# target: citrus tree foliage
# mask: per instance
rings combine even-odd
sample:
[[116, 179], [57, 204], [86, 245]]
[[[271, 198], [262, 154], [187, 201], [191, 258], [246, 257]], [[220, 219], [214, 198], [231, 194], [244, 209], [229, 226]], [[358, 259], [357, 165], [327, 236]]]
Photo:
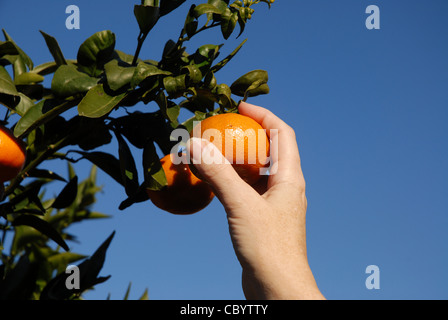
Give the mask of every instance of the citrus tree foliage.
[[[40, 33], [54, 60], [37, 66], [4, 29], [4, 41], [0, 41], [0, 103], [6, 107], [3, 124], [12, 129], [15, 136], [25, 141], [27, 148], [27, 160], [24, 168], [18, 176], [6, 184], [0, 199], [1, 254], [0, 279], [0, 299], [72, 299], [81, 297], [82, 292], [108, 279], [99, 275], [112, 235], [89, 257], [71, 252], [67, 242], [77, 239], [66, 230], [72, 223], [108, 216], [91, 210], [99, 188], [96, 184], [96, 169], [102, 170], [123, 187], [123, 200], [119, 209], [124, 210], [135, 203], [149, 200], [145, 188], [157, 190], [165, 186], [166, 181], [156, 146], [167, 155], [178, 142], [170, 139], [171, 132], [179, 127], [191, 131], [193, 120], [202, 120], [217, 113], [236, 112], [238, 103], [234, 96], [244, 99], [269, 92], [267, 72], [263, 70], [256, 70], [237, 76], [231, 85], [219, 82], [216, 75], [238, 52], [244, 44], [245, 40], [227, 56], [220, 57], [221, 43], [203, 45], [188, 53], [184, 44], [200, 33], [213, 28], [220, 34], [215, 38], [222, 42], [234, 34], [238, 37], [242, 34], [257, 5], [262, 1], [270, 7], [274, 0], [246, 0], [242, 1], [212, 0], [187, 7], [181, 6], [186, 0], [145, 0], [133, 8], [139, 32], [135, 52], [123, 52], [115, 49], [116, 35], [108, 30], [96, 32], [81, 44], [74, 60], [67, 59], [53, 36], [45, 32]], [[180, 24], [180, 33], [178, 39], [167, 39], [158, 61], [139, 56], [143, 43], [155, 25], [178, 7], [185, 9], [186, 17]], [[81, 289], [69, 291], [65, 286], [66, 266], [77, 262], [81, 273]], [[91, 176], [79, 182], [73, 164], [81, 160], [92, 162]], [[68, 176], [44, 168], [48, 160], [68, 162]], [[54, 181], [65, 182], [57, 198], [45, 197], [45, 185]], [[100, 151], [101, 147], [115, 141], [119, 144], [115, 154]], [[178, 120], [182, 108], [191, 112], [191, 118], [185, 121]], [[131, 148], [141, 149], [140, 161], [136, 161]], [[6, 236], [12, 237], [11, 248], [4, 248]], [[143, 176], [139, 177], [137, 165], [143, 165]], [[48, 76], [52, 86], [46, 87], [43, 83]]]

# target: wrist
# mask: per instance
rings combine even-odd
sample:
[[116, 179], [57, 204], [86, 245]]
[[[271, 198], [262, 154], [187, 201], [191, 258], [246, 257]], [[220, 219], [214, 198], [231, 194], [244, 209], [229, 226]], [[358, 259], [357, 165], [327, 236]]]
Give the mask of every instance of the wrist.
[[311, 270], [306, 259], [301, 259], [301, 261], [297, 261], [293, 264], [267, 263], [259, 264], [258, 269], [247, 268], [243, 268], [243, 288], [247, 299], [254, 300], [264, 299], [269, 300], [304, 300], [325, 299], [318, 288]]

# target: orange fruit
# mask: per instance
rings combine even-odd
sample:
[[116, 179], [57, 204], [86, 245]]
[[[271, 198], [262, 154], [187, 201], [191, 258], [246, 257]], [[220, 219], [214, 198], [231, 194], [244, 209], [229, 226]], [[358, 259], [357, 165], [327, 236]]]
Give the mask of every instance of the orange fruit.
[[[235, 113], [226, 113], [212, 116], [203, 120], [197, 125], [193, 129], [190, 136], [205, 139], [213, 143], [221, 152], [232, 165], [241, 178], [251, 185], [254, 185], [261, 177], [260, 170], [269, 166], [269, 151], [270, 143], [266, 132], [261, 125], [250, 117]], [[196, 169], [193, 169], [193, 173], [198, 175]]]
[[0, 183], [10, 180], [17, 176], [24, 166], [26, 158], [26, 149], [24, 143], [16, 138], [9, 129], [3, 126], [0, 126]]
[[180, 164], [173, 163], [174, 155], [168, 154], [161, 159], [161, 164], [166, 176], [167, 184], [162, 190], [154, 190], [146, 189], [147, 193], [154, 205], [161, 209], [174, 214], [193, 214], [205, 208], [214, 198], [214, 194], [207, 183], [199, 179], [191, 172], [186, 160], [186, 153], [180, 153], [183, 160]]

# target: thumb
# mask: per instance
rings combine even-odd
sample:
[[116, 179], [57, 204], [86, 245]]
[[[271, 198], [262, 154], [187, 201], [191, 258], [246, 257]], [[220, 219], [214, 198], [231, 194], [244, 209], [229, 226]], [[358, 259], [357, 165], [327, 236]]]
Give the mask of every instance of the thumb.
[[212, 143], [204, 139], [196, 138], [191, 138], [187, 146], [187, 150], [190, 156], [191, 163], [198, 172], [202, 179], [210, 184], [215, 194], [222, 203], [226, 209], [230, 208], [243, 203], [247, 200], [248, 193], [256, 193], [238, 174], [234, 169], [229, 161], [224, 157], [219, 149]]

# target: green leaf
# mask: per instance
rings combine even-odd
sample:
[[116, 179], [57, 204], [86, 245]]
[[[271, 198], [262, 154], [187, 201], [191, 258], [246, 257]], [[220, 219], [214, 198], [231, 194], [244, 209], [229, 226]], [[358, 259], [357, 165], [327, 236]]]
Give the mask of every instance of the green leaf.
[[78, 188], [78, 178], [79, 177], [75, 176], [68, 182], [61, 192], [56, 198], [52, 204], [51, 207], [55, 209], [63, 209], [68, 207], [73, 203], [77, 196]]
[[139, 186], [137, 190], [132, 195], [128, 196], [128, 198], [121, 202], [119, 206], [119, 210], [124, 210], [129, 207], [136, 203], [145, 202], [149, 200], [149, 197], [147, 193], [145, 183], [143, 183], [143, 184]]
[[154, 26], [157, 22], [159, 18], [160, 14], [160, 8], [156, 6], [140, 5], [134, 5], [134, 14], [138, 23], [140, 30], [141, 34], [147, 34]]
[[247, 99], [247, 97], [251, 97], [264, 94], [268, 94], [270, 90], [269, 86], [263, 81], [265, 80], [257, 80], [247, 89], [245, 95], [244, 94], [244, 99]]
[[140, 300], [149, 300], [148, 291], [148, 289], [145, 289], [144, 293], [142, 295], [139, 299]]
[[78, 51], [77, 58], [79, 65], [80, 69], [85, 72], [92, 76], [97, 77], [102, 73], [104, 66], [113, 56], [115, 44], [115, 34], [108, 30], [95, 33], [82, 43]]
[[196, 111], [194, 116], [188, 119], [181, 124], [181, 126], [185, 128], [188, 132], [191, 132], [193, 128], [194, 124], [194, 122], [204, 120], [206, 117], [206, 113], [198, 111]]
[[168, 76], [163, 79], [163, 84], [165, 89], [170, 97], [171, 98], [175, 98], [180, 97], [187, 87], [186, 84], [186, 74], [185, 74], [174, 77]]
[[[114, 50], [113, 59], [119, 60], [120, 64], [119, 62], [120, 66], [122, 63], [129, 66], [132, 65], [133, 60], [134, 56], [123, 52], [119, 50]], [[136, 60], [139, 61], [140, 61], [140, 59]]]
[[24, 72], [17, 76], [14, 80], [15, 85], [25, 85], [37, 83], [44, 81], [44, 77], [36, 73], [32, 72]]
[[227, 9], [221, 16], [221, 30], [222, 34], [225, 39], [228, 39], [233, 32], [236, 26], [238, 19], [238, 14], [237, 12], [233, 12], [229, 9], [227, 7]]
[[26, 135], [34, 129], [39, 126], [53, 119], [59, 115], [73, 107], [77, 104], [77, 100], [66, 101], [62, 102], [55, 100], [42, 100], [33, 106], [29, 108], [27, 112], [23, 116], [17, 123], [14, 129], [14, 135], [17, 137], [21, 137]]
[[48, 256], [48, 261], [52, 266], [54, 268], [58, 268], [59, 266], [63, 266], [65, 271], [67, 265], [68, 265], [75, 262], [80, 260], [86, 258], [87, 256], [81, 254], [70, 252], [63, 252], [55, 254], [49, 257]]
[[247, 73], [236, 80], [230, 87], [233, 94], [244, 97], [253, 96], [260, 94], [264, 94], [269, 92], [267, 84], [268, 80], [268, 73], [263, 70], [254, 70]]
[[162, 75], [166, 76], [171, 75], [171, 72], [166, 71], [162, 70], [155, 66], [154, 65], [143, 62], [139, 62], [135, 68], [134, 73], [131, 80], [131, 88], [135, 88], [144, 80], [148, 78], [160, 75]]
[[129, 298], [130, 291], [131, 287], [131, 282], [130, 282], [125, 293], [125, 295], [123, 299], [124, 300], [128, 300]]
[[153, 190], [161, 190], [167, 183], [166, 176], [161, 164], [160, 160], [153, 142], [149, 141], [145, 147], [143, 153], [143, 165], [145, 181], [145, 185], [148, 189]]
[[19, 55], [19, 52], [16, 47], [12, 41], [0, 41], [0, 57], [2, 57], [6, 55]]
[[98, 83], [98, 79], [91, 77], [85, 73], [80, 71], [73, 65], [61, 65], [56, 71], [53, 77], [51, 87], [54, 93], [55, 94], [60, 97], [65, 97], [72, 96], [79, 93], [84, 93], [88, 91]]
[[1, 205], [2, 206], [11, 206], [11, 207], [13, 211], [9, 211], [14, 213], [13, 209], [17, 209], [21, 207], [19, 204], [24, 202], [26, 206], [28, 204], [33, 201], [32, 200], [33, 198], [37, 198], [41, 188], [46, 182], [41, 180], [35, 180], [24, 187], [19, 189], [21, 191], [17, 194], [16, 194], [11, 198], [10, 199], [8, 203]]
[[262, 2], [266, 3], [268, 6], [270, 10], [272, 4], [271, 0], [259, 0]]
[[204, 76], [209, 71], [214, 60], [219, 54], [219, 49], [220, 49], [222, 45], [217, 45], [207, 44], [209, 45], [204, 45], [198, 48], [194, 55], [193, 54], [193, 59], [191, 63], [196, 65], [196, 67], [200, 69], [201, 72]]
[[114, 59], [109, 62], [105, 65], [105, 72], [108, 84], [110, 88], [114, 91], [116, 91], [125, 86], [129, 84], [134, 75], [135, 67], [129, 66], [120, 66], [119, 61]]
[[20, 95], [15, 86], [14, 83], [9, 74], [3, 66], [0, 66], [0, 103], [4, 105], [14, 111], [15, 106], [20, 102]]
[[108, 127], [105, 123], [104, 119], [100, 118], [91, 118], [76, 116], [70, 119], [68, 127], [71, 131], [71, 135], [73, 143], [77, 145], [82, 149], [86, 151], [96, 149], [111, 142], [112, 138]]
[[6, 69], [2, 66], [0, 66], [0, 93], [8, 95], [16, 96], [20, 95], [19, 94], [14, 84], [14, 83]]
[[[5, 277], [2, 277], [0, 284], [0, 300], [4, 301], [11, 300], [16, 300], [20, 301], [29, 300], [35, 285], [38, 275], [38, 266], [36, 262], [30, 262], [29, 255], [22, 255], [18, 261], [15, 265], [13, 269], [6, 273]], [[30, 283], [34, 285], [30, 289]]]
[[168, 14], [176, 9], [186, 1], [187, 0], [160, 0], [160, 17], [164, 16]]
[[130, 196], [134, 195], [137, 191], [139, 187], [138, 174], [134, 159], [129, 147], [126, 142], [120, 134], [116, 133], [116, 137], [118, 142], [119, 149], [118, 151], [120, 164], [121, 176], [124, 183], [124, 187], [127, 195]]
[[44, 38], [48, 48], [55, 61], [57, 65], [63, 65], [67, 64], [62, 52], [56, 39], [42, 31], [40, 31]]
[[241, 44], [224, 59], [222, 60], [211, 68], [211, 71], [215, 73], [217, 72], [225, 66], [239, 51], [246, 42], [247, 40], [246, 38]]
[[159, 107], [162, 113], [170, 122], [171, 123], [175, 123], [173, 124], [177, 125], [177, 119], [179, 115], [180, 111], [180, 107], [173, 102], [168, 100], [167, 99], [163, 91], [160, 91], [155, 100]]
[[199, 83], [202, 79], [203, 76], [201, 70], [195, 65], [189, 65], [181, 68], [181, 73], [187, 75], [187, 81], [189, 85], [188, 86], [194, 85]]
[[202, 4], [200, 4], [195, 7], [193, 11], [193, 16], [196, 18], [204, 14], [220, 14], [224, 13], [217, 7], [213, 5], [206, 3]]
[[169, 137], [172, 127], [167, 123], [166, 118], [160, 111], [145, 113], [137, 111], [112, 120], [111, 125], [134, 146], [139, 149], [143, 149], [148, 141], [156, 141], [163, 151], [171, 148]]
[[67, 182], [64, 178], [52, 171], [51, 170], [41, 169], [34, 168], [28, 172], [28, 176], [30, 177], [42, 179], [56, 180], [60, 181]]
[[112, 155], [107, 153], [98, 151], [93, 152], [71, 151], [82, 155], [81, 159], [85, 159], [89, 161], [102, 170], [118, 183], [124, 185], [121, 174], [120, 164], [119, 160]]
[[114, 236], [115, 230], [95, 252], [89, 259], [87, 259], [78, 265], [80, 276], [80, 289], [68, 289], [66, 285], [67, 278], [71, 275], [64, 271], [48, 282], [42, 291], [40, 298], [42, 300], [62, 300], [70, 298], [74, 294], [79, 293], [107, 280], [111, 276], [103, 277], [98, 277], [99, 273], [104, 265], [107, 250]]
[[23, 72], [26, 72], [26, 68], [24, 68], [25, 65], [28, 66], [29, 70], [32, 70], [34, 66], [32, 61], [30, 57], [19, 47], [7, 33], [3, 28], [2, 30], [6, 40], [12, 42], [19, 54], [19, 57], [14, 64], [14, 67], [18, 67], [18, 64], [23, 64], [23, 66], [20, 66], [20, 71], [16, 70], [15, 71], [15, 75], [17, 75]]
[[243, 9], [245, 8], [240, 8], [238, 11], [238, 19], [237, 21], [239, 25], [240, 29], [240, 31], [237, 37], [238, 38], [240, 37], [243, 32], [244, 32], [247, 21], [247, 19], [245, 11]]
[[197, 19], [195, 19], [194, 14], [194, 10], [196, 6], [197, 5], [192, 4], [186, 17], [184, 25], [184, 31], [187, 35], [187, 36], [191, 38], [195, 33], [197, 31], [198, 23]]
[[79, 115], [91, 118], [98, 118], [103, 116], [107, 114], [115, 108], [123, 99], [126, 95], [126, 92], [113, 96], [106, 93], [104, 89], [103, 84], [98, 84], [89, 90], [85, 96], [81, 101], [78, 106], [78, 111]]
[[[34, 73], [36, 73], [43, 76], [46, 75], [53, 73], [57, 70], [59, 66], [56, 62], [52, 61], [51, 62], [47, 62], [37, 66], [31, 71]], [[77, 64], [77, 61], [75, 60], [66, 60], [67, 64]]]
[[219, 84], [214, 90], [214, 91], [218, 96], [219, 98], [218, 103], [226, 107], [231, 107], [232, 103], [231, 94], [232, 93], [229, 87], [225, 84]]
[[21, 214], [14, 219], [12, 223], [13, 226], [19, 226], [26, 225], [32, 227], [48, 237], [54, 241], [64, 249], [64, 250], [69, 251], [69, 247], [59, 233], [46, 221], [34, 215]]

